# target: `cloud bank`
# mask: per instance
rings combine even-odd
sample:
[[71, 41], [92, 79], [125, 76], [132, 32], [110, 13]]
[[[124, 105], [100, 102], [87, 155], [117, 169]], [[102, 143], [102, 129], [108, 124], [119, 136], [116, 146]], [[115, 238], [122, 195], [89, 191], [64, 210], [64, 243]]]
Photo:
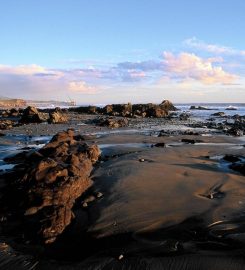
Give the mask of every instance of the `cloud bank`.
[[[192, 97], [205, 95], [211, 88], [217, 91], [222, 95], [222, 91], [227, 87], [232, 86], [232, 91], [236, 91], [237, 84], [238, 97], [245, 93], [239, 88], [244, 85], [243, 74], [241, 72], [244, 62], [240, 61], [241, 56], [245, 55], [245, 51], [217, 45], [205, 43], [195, 38], [184, 40], [184, 45], [183, 50], [174, 53], [169, 51], [163, 52], [160, 56], [153, 59], [138, 61], [127, 61], [106, 65], [93, 65], [78, 67], [68, 69], [60, 68], [48, 68], [35, 64], [14, 66], [0, 65], [0, 91], [2, 96], [17, 97], [21, 97], [27, 99], [50, 99], [67, 100], [68, 95], [73, 98], [90, 102], [97, 103], [102, 100], [113, 98], [115, 102], [133, 97], [139, 98], [144, 97], [145, 100], [161, 95], [165, 98], [171, 88], [171, 92], [183, 99], [189, 94], [190, 102]], [[195, 53], [184, 49], [187, 48], [195, 50]], [[234, 56], [230, 65], [229, 64], [229, 59]], [[202, 52], [208, 52], [208, 56]]]

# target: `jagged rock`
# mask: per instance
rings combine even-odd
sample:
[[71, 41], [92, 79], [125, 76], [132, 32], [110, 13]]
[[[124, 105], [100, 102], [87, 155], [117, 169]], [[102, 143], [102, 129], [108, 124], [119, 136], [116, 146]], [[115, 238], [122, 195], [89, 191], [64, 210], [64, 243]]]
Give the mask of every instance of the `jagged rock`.
[[161, 104], [160, 103], [160, 108], [166, 111], [177, 111], [178, 109], [174, 106], [172, 102], [168, 100], [163, 100]]
[[183, 121], [185, 121], [189, 119], [190, 117], [190, 115], [186, 113], [182, 113], [179, 115], [179, 119]]
[[0, 130], [4, 130], [12, 128], [14, 124], [14, 122], [10, 120], [0, 120]]
[[149, 117], [153, 117], [160, 118], [168, 116], [168, 112], [166, 110], [162, 109], [158, 106], [152, 108], [150, 108], [147, 113], [148, 118]]
[[8, 117], [17, 117], [21, 114], [20, 113], [19, 109], [14, 108], [10, 109], [8, 112], [7, 110], [5, 116]]
[[232, 127], [225, 132], [230, 135], [240, 137], [238, 136], [243, 136], [244, 134], [243, 130], [240, 129], [234, 126], [235, 127]]
[[132, 104], [130, 103], [126, 103], [128, 104], [119, 104], [107, 105], [102, 109], [103, 113], [116, 116], [117, 115], [123, 116], [124, 117], [128, 117], [132, 115]]
[[224, 117], [225, 115], [225, 113], [223, 112], [216, 112], [218, 113], [211, 114], [211, 116]]
[[24, 108], [23, 114], [19, 122], [22, 123], [39, 123], [47, 121], [49, 116], [48, 115], [47, 113], [43, 113], [38, 111], [37, 108], [29, 106], [25, 109]]
[[232, 106], [228, 106], [225, 110], [237, 110], [237, 108]]
[[118, 118], [108, 117], [106, 118], [101, 118], [96, 120], [96, 123], [101, 126], [106, 126], [110, 128], [115, 128], [124, 127], [128, 126], [128, 119], [126, 118]]
[[132, 105], [133, 115], [137, 115], [140, 116], [145, 117], [149, 116], [147, 114], [148, 110], [157, 105], [155, 105], [151, 103], [147, 103], [149, 104], [134, 104]]
[[212, 109], [205, 107], [201, 106], [197, 106], [194, 105], [190, 106], [190, 110], [210, 110]]
[[91, 113], [95, 114], [100, 113], [113, 116], [132, 117], [164, 117], [168, 116], [168, 112], [171, 111], [176, 111], [177, 109], [170, 101], [166, 100], [165, 100], [160, 104], [159, 105], [150, 103], [146, 104], [133, 104], [129, 103], [125, 104], [115, 104], [107, 105], [103, 108], [102, 109], [98, 107], [93, 106], [85, 107], [80, 107], [71, 109], [69, 110], [77, 112], [82, 113]]
[[4, 117], [5, 118], [9, 116], [9, 110], [5, 110], [0, 112], [1, 117]]
[[107, 105], [102, 109], [103, 111], [103, 113], [107, 114], [111, 114], [113, 111], [113, 105]]
[[88, 109], [88, 113], [95, 114], [97, 113], [97, 107], [95, 106], [89, 106]]
[[81, 140], [80, 136], [75, 136], [73, 130], [69, 130], [65, 132], [61, 132], [54, 136], [50, 142], [39, 150], [35, 154], [36, 158], [31, 157], [34, 153], [24, 154], [27, 156], [21, 159], [21, 163], [14, 168], [14, 174], [16, 179], [9, 188], [9, 192], [6, 193], [2, 203], [11, 209], [15, 214], [17, 211], [17, 218], [23, 217], [25, 225], [24, 232], [32, 240], [37, 240], [46, 243], [51, 243], [55, 241], [57, 236], [61, 234], [64, 230], [71, 222], [74, 216], [72, 209], [76, 199], [82, 195], [92, 184], [92, 180], [89, 178], [94, 163], [98, 160], [100, 153], [98, 146], [94, 145], [89, 146]]
[[66, 123], [68, 120], [67, 116], [63, 114], [59, 111], [55, 110], [54, 112], [51, 112], [50, 111], [49, 116], [48, 122], [53, 124], [62, 123]]

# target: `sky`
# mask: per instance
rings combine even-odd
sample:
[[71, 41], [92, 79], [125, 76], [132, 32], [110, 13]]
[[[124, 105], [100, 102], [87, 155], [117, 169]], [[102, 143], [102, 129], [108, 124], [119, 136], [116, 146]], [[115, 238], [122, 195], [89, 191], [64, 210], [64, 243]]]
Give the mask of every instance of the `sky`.
[[207, 0], [203, 1], [189, 0], [44, 0], [40, 1], [30, 0], [0, 0], [0, 96], [5, 97], [44, 100], [75, 100], [79, 103], [86, 104], [160, 102], [166, 98], [176, 103], [207, 102], [245, 102], [245, 0]]

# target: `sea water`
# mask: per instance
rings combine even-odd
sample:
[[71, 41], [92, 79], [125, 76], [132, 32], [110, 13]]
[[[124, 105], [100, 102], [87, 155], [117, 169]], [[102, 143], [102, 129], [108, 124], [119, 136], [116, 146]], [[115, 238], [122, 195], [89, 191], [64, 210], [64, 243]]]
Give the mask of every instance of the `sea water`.
[[[202, 120], [207, 119], [211, 117], [211, 115], [217, 112], [223, 112], [228, 116], [232, 116], [236, 114], [240, 115], [241, 116], [245, 116], [245, 103], [194, 103], [190, 103], [188, 104], [175, 104], [175, 106], [183, 112], [184, 111], [190, 113], [192, 117], [197, 118], [204, 119]], [[200, 106], [210, 109], [208, 110], [190, 110], [191, 105], [192, 106]], [[225, 110], [230, 106], [237, 108], [236, 110]]]

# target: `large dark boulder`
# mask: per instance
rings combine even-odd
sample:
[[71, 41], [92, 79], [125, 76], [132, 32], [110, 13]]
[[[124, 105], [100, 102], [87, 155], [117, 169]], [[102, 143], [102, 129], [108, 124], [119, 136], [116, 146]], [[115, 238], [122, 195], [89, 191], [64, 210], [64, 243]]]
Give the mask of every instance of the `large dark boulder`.
[[46, 113], [39, 112], [37, 108], [30, 106], [28, 106], [25, 110], [24, 108], [23, 114], [19, 122], [22, 123], [39, 123], [47, 121], [49, 117], [50, 116]]
[[192, 105], [191, 107], [190, 105], [190, 110], [212, 110], [212, 109], [202, 106], [198, 106]]
[[147, 116], [149, 117], [153, 117], [160, 118], [168, 116], [168, 111], [164, 109], [163, 109], [159, 106], [157, 105], [153, 107], [148, 109], [147, 112]]
[[168, 100], [163, 100], [161, 104], [159, 105], [161, 109], [165, 110], [166, 111], [177, 111], [178, 109], [174, 106], [172, 102]]
[[108, 127], [111, 128], [117, 128], [124, 127], [128, 126], [128, 122], [129, 123], [127, 118], [118, 118], [112, 117], [109, 117], [105, 118], [101, 118], [97, 119], [94, 121], [97, 125], [102, 126]]
[[9, 115], [7, 116], [12, 117], [19, 117], [20, 113], [20, 111], [18, 109], [14, 108], [12, 108], [11, 110], [10, 108]]
[[132, 116], [132, 104], [130, 103], [126, 103], [128, 104], [120, 104], [106, 105], [102, 110], [103, 113], [105, 114], [117, 116], [129, 117]]
[[113, 112], [113, 105], [107, 105], [104, 107], [103, 108], [102, 110], [103, 114], [112, 114]]
[[14, 122], [10, 120], [0, 120], [0, 130], [4, 130], [12, 128], [14, 124]]
[[15, 167], [13, 172], [14, 178], [10, 177], [6, 176], [5, 180], [8, 180], [9, 186], [2, 199], [1, 205], [7, 213], [13, 215], [9, 224], [11, 228], [17, 221], [25, 224], [24, 228], [16, 228], [16, 230], [22, 229], [27, 239], [39, 241], [46, 243], [53, 243], [71, 222], [74, 217], [72, 209], [75, 202], [93, 183], [89, 176], [93, 168], [93, 164], [98, 160], [100, 153], [98, 146], [94, 145], [88, 145], [83, 141], [81, 136], [75, 136], [73, 130], [68, 131], [59, 133], [46, 145], [37, 152], [32, 151], [24, 155], [19, 164]]
[[51, 123], [55, 124], [60, 123], [64, 123], [68, 122], [68, 117], [60, 111], [59, 110], [55, 110], [55, 111], [49, 113], [49, 117], [48, 122]]

